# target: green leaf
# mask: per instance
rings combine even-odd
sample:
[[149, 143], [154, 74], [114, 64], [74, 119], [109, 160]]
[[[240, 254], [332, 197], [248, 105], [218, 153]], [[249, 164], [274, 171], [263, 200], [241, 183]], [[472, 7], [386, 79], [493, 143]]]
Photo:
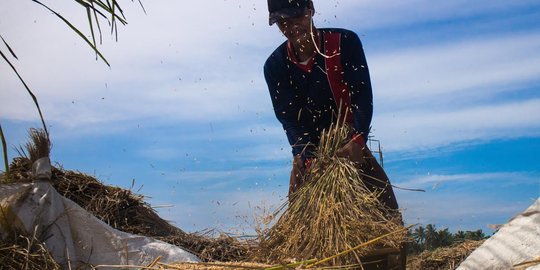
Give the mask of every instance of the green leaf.
[[87, 42], [87, 43], [97, 54], [109, 67], [110, 65], [105, 58], [97, 48], [97, 47], [93, 45], [89, 39], [80, 31], [61, 15], [50, 8], [46, 5], [37, 0], [31, 0], [41, 5], [50, 11], [58, 17], [63, 21], [74, 31], [84, 40]]
[[[95, 35], [93, 27], [91, 11], [90, 12], [90, 7], [87, 7], [86, 9], [87, 13], [88, 21], [89, 24], [92, 37], [93, 45], [95, 47], [97, 47], [96, 41], [95, 39]], [[96, 61], [98, 57], [96, 53]]]
[[4, 52], [0, 51], [0, 55], [10, 66], [14, 72], [15, 72], [19, 79], [23, 84], [25, 88], [32, 98], [37, 108], [43, 127], [43, 128], [47, 135], [47, 139], [49, 137], [48, 134], [49, 134], [44, 119], [42, 112], [36, 97], [25, 82], [16, 69], [3, 53]]
[[94, 15], [95, 19], [99, 34], [100, 44], [102, 43], [102, 33], [99, 21], [97, 16], [98, 10], [97, 12], [94, 6], [94, 2], [93, 1], [91, 5], [94, 10]]
[[144, 5], [143, 5], [141, 0], [138, 0], [139, 3], [144, 13], [147, 14], [146, 10], [145, 9]]
[[[114, 16], [112, 16], [111, 33], [112, 35], [114, 32], [116, 41], [118, 41], [118, 33], [117, 28], [116, 21]], [[112, 10], [111, 14], [115, 15], [116, 2], [115, 0], [112, 0]]]
[[14, 52], [8, 44], [0, 34], [0, 37], [4, 43], [5, 45], [6, 46], [13, 57], [18, 60], [18, 58], [15, 54]]

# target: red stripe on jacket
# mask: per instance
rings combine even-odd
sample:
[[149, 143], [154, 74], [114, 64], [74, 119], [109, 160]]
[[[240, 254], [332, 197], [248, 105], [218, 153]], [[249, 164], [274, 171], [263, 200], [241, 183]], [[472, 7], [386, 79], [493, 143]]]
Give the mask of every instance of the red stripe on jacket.
[[324, 38], [325, 56], [326, 54], [325, 60], [326, 70], [328, 81], [332, 91], [337, 107], [339, 111], [340, 121], [344, 118], [346, 123], [352, 124], [351, 96], [348, 88], [343, 79], [343, 69], [340, 54], [340, 47], [341, 33], [325, 33]]

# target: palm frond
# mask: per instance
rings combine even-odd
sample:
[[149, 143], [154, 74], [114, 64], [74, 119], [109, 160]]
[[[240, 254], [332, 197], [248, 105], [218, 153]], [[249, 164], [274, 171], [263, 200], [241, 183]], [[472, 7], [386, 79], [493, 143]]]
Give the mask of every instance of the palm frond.
[[93, 10], [94, 8], [94, 12], [93, 12], [95, 20], [99, 35], [100, 45], [102, 42], [102, 33], [100, 24], [97, 16], [98, 12], [99, 11], [96, 11], [94, 6], [94, 2], [91, 3]]
[[109, 63], [97, 48], [82, 32], [60, 14], [48, 7], [48, 6], [37, 0], [31, 0], [34, 2], [44, 7], [54, 14], [59, 18], [65, 23], [87, 43], [96, 53], [109, 67], [110, 65]]

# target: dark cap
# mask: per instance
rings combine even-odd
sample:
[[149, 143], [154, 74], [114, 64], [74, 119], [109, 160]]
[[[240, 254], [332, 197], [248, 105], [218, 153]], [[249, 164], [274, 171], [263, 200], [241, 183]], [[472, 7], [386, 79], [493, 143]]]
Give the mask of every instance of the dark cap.
[[280, 19], [301, 16], [305, 9], [309, 7], [310, 0], [268, 0], [269, 20], [269, 24], [272, 25]]

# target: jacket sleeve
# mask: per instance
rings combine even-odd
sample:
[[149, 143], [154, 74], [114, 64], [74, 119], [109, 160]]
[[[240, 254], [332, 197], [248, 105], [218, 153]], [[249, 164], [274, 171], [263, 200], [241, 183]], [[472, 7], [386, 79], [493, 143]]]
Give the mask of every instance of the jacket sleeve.
[[292, 152], [293, 156], [300, 154], [305, 158], [306, 147], [310, 148], [309, 144], [310, 140], [309, 134], [300, 123], [299, 118], [301, 113], [301, 109], [297, 92], [290, 84], [291, 80], [287, 74], [283, 71], [281, 67], [278, 68], [267, 61], [264, 67], [264, 73], [276, 117], [281, 123], [286, 133], [289, 142], [292, 148]]
[[348, 32], [342, 36], [341, 54], [344, 71], [344, 78], [349, 87], [351, 95], [351, 103], [353, 119], [353, 124], [354, 132], [361, 135], [366, 142], [369, 134], [373, 111], [373, 104], [372, 89], [370, 79], [369, 71], [363, 48], [360, 40], [354, 32]]

